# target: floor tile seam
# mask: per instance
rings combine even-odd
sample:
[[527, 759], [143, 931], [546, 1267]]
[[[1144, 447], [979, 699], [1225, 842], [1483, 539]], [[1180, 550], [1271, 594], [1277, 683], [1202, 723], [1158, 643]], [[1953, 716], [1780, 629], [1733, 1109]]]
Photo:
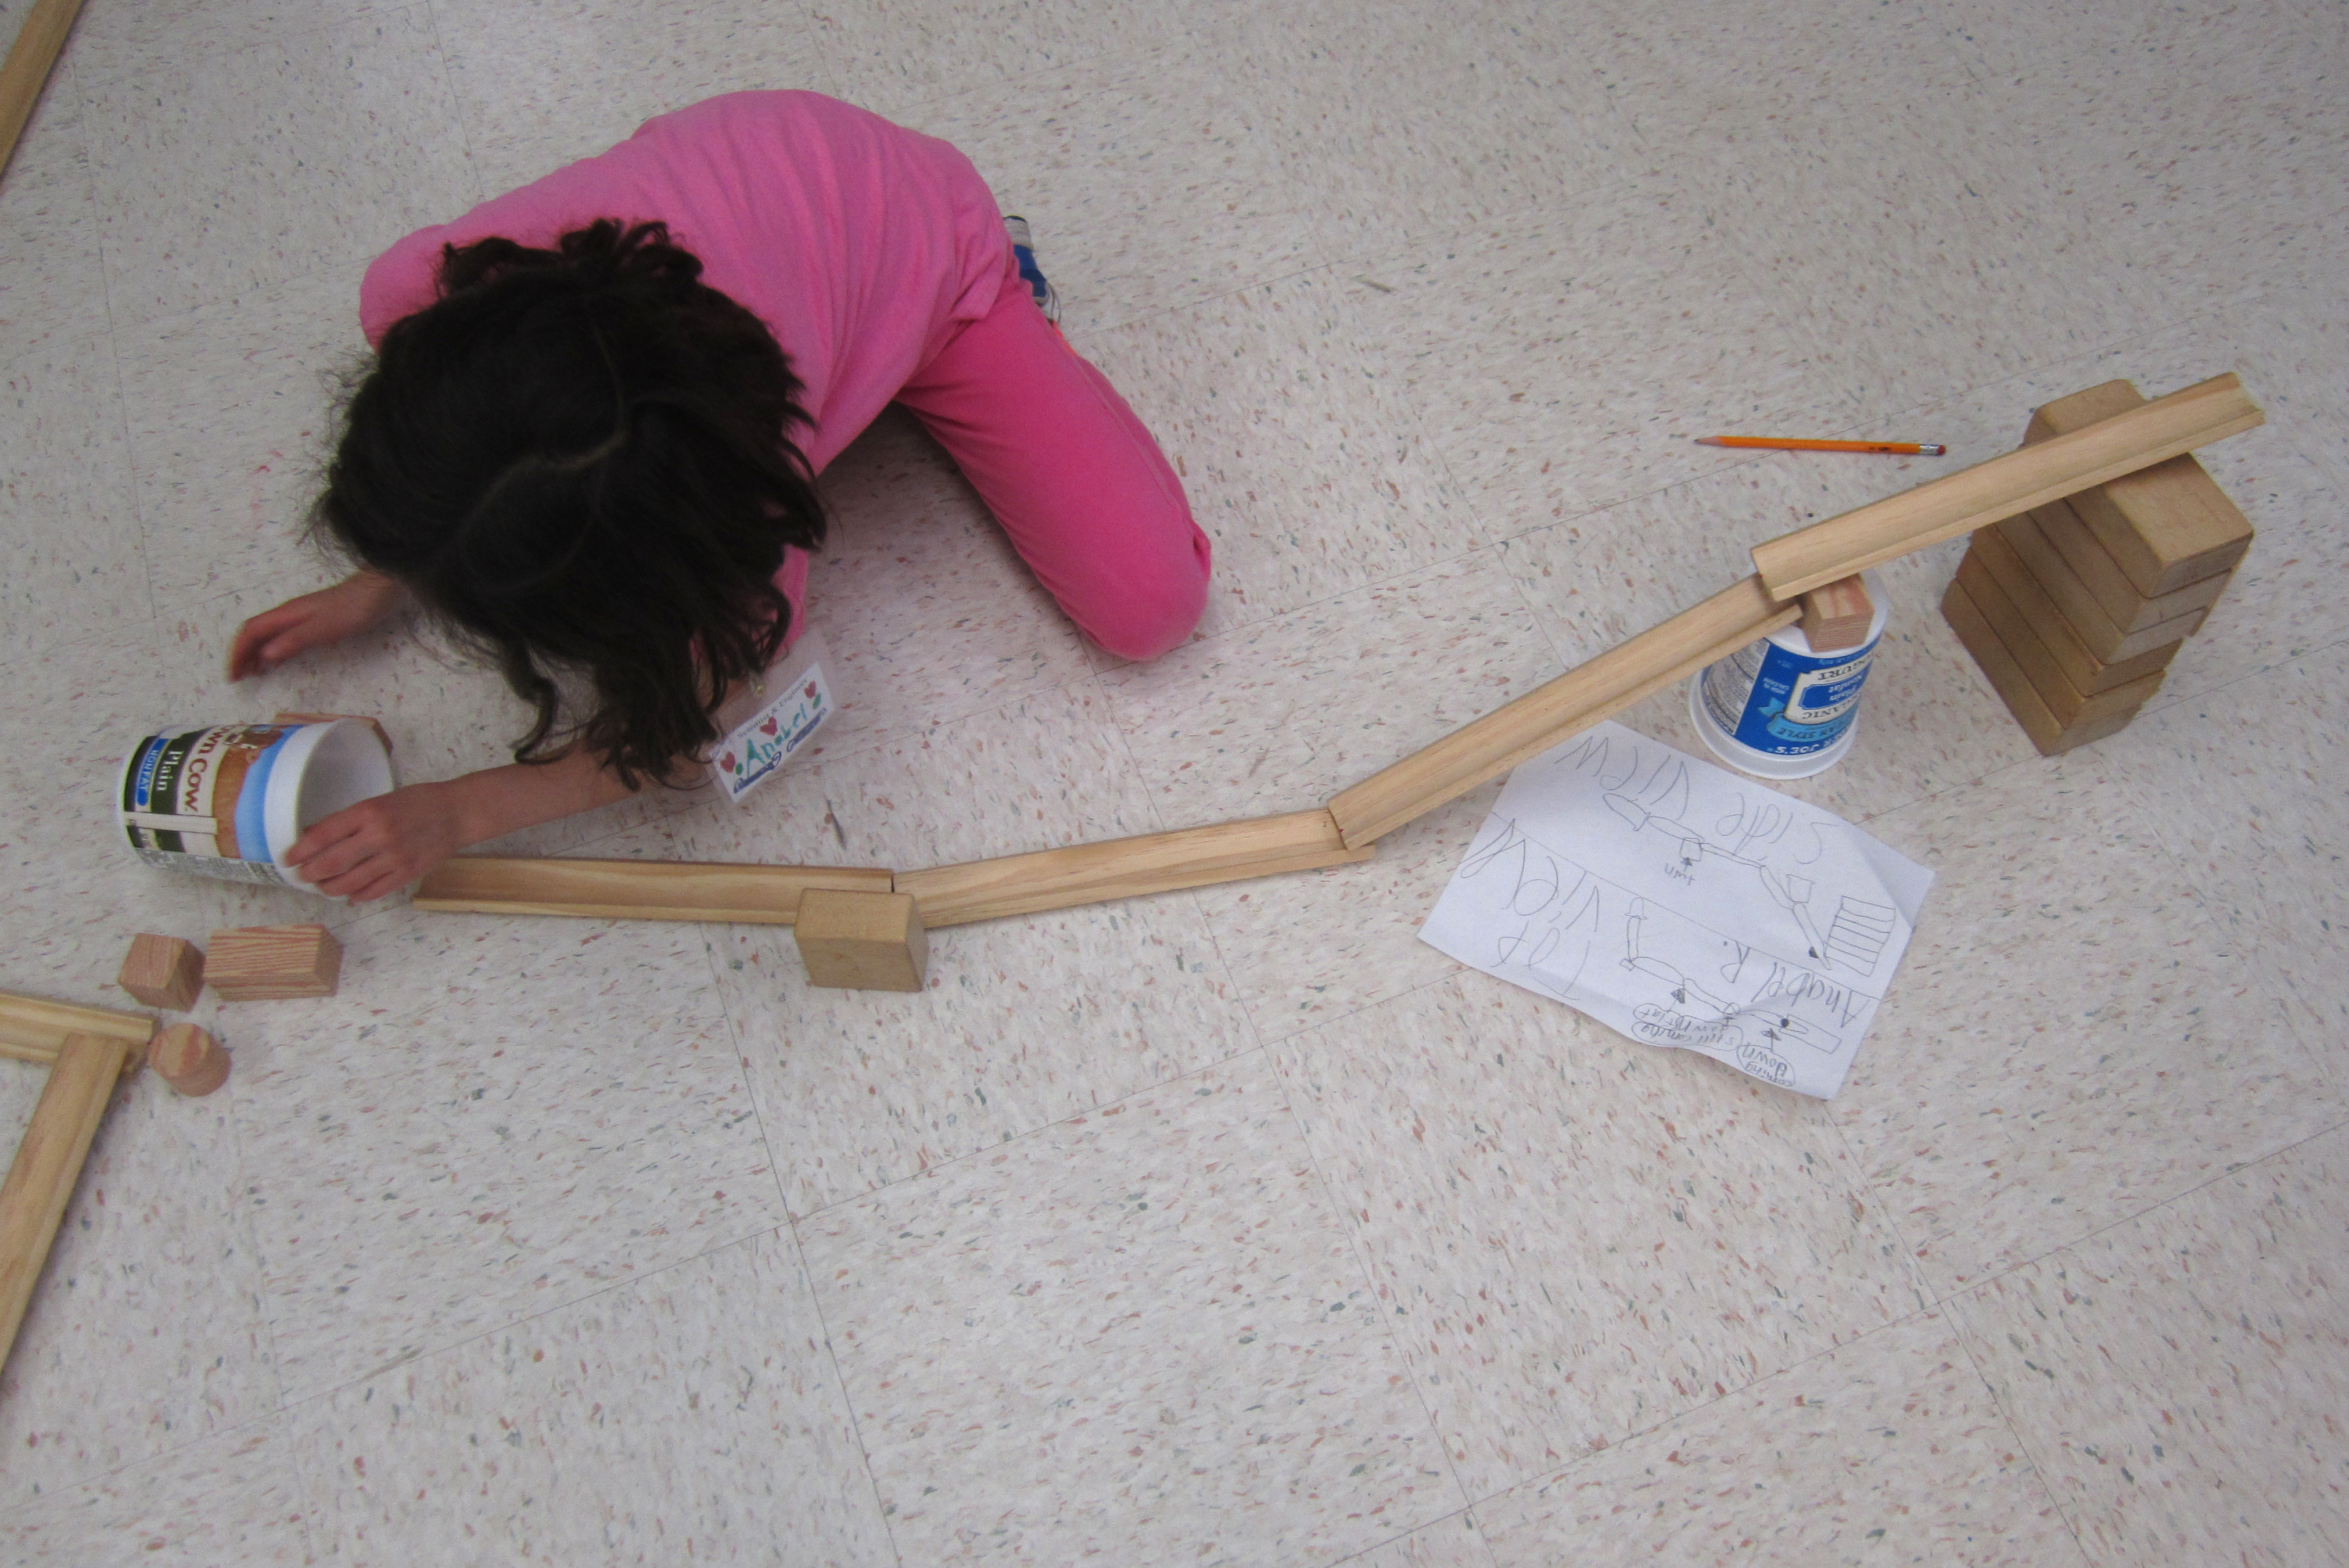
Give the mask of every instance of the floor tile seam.
[[1936, 1310], [1963, 1296], [1978, 1295], [2001, 1281], [2120, 1229], [2140, 1222], [2317, 1141], [2349, 1130], [2349, 1115], [2342, 1115], [2324, 1125], [2247, 1160], [2243, 1160], [2178, 1191], [1976, 1278], [1956, 1284], [1932, 1299]]
[[1378, 1542], [1326, 1564], [1323, 1568], [1344, 1568], [1367, 1563], [1377, 1553], [1417, 1535], [1454, 1521], [1462, 1521], [1475, 1534], [1489, 1560], [1498, 1568], [1497, 1555], [1474, 1515], [1474, 1505], [1466, 1505]]
[[1099, 1101], [988, 1143], [923, 1164], [901, 1175], [809, 1207], [791, 1217], [794, 1231], [814, 1220], [914, 1183], [935, 1179], [967, 1162], [999, 1153], [1041, 1135], [1089, 1119], [1098, 1119], [1133, 1100], [1215, 1071], [1229, 1068], [1247, 1057], [1269, 1050], [1260, 1044], [1138, 1088], [1114, 1099]]
[[2072, 1510], [2049, 1479], [2048, 1471], [1989, 1376], [1974, 1344], [1980, 1331], [1954, 1295], [1946, 1308], [1955, 1326], [1960, 1346], [1985, 1394], [2032, 1470], [2032, 1475], [2061, 1519], [2080, 1556], [2082, 1568], [2095, 1568], [2095, 1562], [2086, 1546]]
[[[1262, 288], [1268, 288], [1334, 269], [1334, 263], [1319, 260], [1291, 269], [1266, 275], [1114, 320], [1071, 325], [1065, 319], [1061, 323], [1065, 338], [1081, 352], [1089, 338], [1147, 325]], [[1062, 294], [1063, 312], [1071, 298], [1081, 302], [1084, 297], [1081, 291], [1074, 295]]]
[[[1361, 1229], [1349, 1205], [1332, 1184], [1295, 1101], [1289, 1078], [1278, 1054], [1268, 1051], [1267, 1058], [1290, 1124], [1352, 1256], [1361, 1280], [1368, 1288], [1373, 1302], [1387, 1305], [1380, 1271], [1364, 1249]], [[1381, 1310], [1381, 1328], [1411, 1377], [1415, 1402], [1422, 1410], [1427, 1438], [1435, 1443], [1460, 1506], [1451, 1512], [1464, 1511], [1474, 1501], [1452, 1454], [1445, 1429], [1426, 1393], [1428, 1383], [1407, 1336], [1397, 1326], [1397, 1314]], [[1452, 1514], [1417, 1522], [1398, 1533], [1405, 1536]]]
[[745, 1101], [750, 1105], [778, 1199], [778, 1212], [783, 1215], [785, 1225], [792, 1223], [793, 1210], [781, 1161], [766, 1128], [764, 1109], [750, 1068], [747, 1032], [735, 1016], [718, 963], [716, 943], [706, 934], [702, 938], [703, 954], [711, 989], [732, 1045]]
[[719, 1241], [700, 1251], [622, 1278], [598, 1283], [591, 1289], [462, 1336], [388, 1359], [356, 1376], [303, 1390], [282, 1404], [275, 1414], [287, 1415], [362, 1387], [409, 1367], [435, 1360], [503, 1335], [514, 1333], [552, 1315], [566, 1312], [615, 1293], [632, 1290], [735, 1247], [746, 1245], [790, 1226], [789, 1215], [784, 1218]]
[[478, 173], [481, 166], [476, 151], [476, 131], [463, 95], [459, 90], [453, 64], [455, 57], [443, 32], [440, 10], [446, 0], [417, 0], [430, 25], [433, 47], [438, 58], [440, 80], [452, 108], [470, 184], [477, 200], [485, 199], [489, 193], [481, 190]]
[[2166, 682], [2162, 689], [2144, 703], [2143, 712], [2160, 712], [2189, 703], [2203, 701], [2242, 683], [2275, 674], [2295, 664], [2304, 662], [2349, 645], [2349, 636], [2336, 636], [2328, 641], [2314, 642], [2275, 661], [2220, 679], [2209, 686], [2173, 690]]
[[1868, 1174], [1868, 1168], [1839, 1118], [1835, 1115], [1832, 1101], [1822, 1102], [1826, 1122], [1834, 1132], [1856, 1176], [1856, 1183], [1846, 1182], [1846, 1191], [1878, 1214], [1901, 1249], [1904, 1265], [1912, 1290], [1920, 1305], [1929, 1307], [1935, 1298], [1930, 1283], [1917, 1262], [1917, 1257], [1895, 1211]]
[[199, 1448], [234, 1438], [238, 1434], [277, 1426], [291, 1428], [288, 1408], [273, 1408], [254, 1416], [140, 1456], [65, 1479], [19, 1502], [0, 1507], [0, 1523], [67, 1493], [98, 1486], [129, 1473], [166, 1465]]
[[1939, 1305], [1925, 1305], [1839, 1341], [1821, 1346], [1770, 1371], [1756, 1374], [1713, 1396], [1644, 1426], [1607, 1437], [1603, 1447], [1586, 1451], [1552, 1469], [1526, 1473], [1470, 1503], [1471, 1511], [1482, 1510], [1525, 1488], [1550, 1484], [1597, 1460], [1623, 1445], [1663, 1433], [1767, 1384], [1791, 1376], [1818, 1362], [1837, 1356], [1874, 1338], [1944, 1315]]
[[850, 1435], [856, 1443], [867, 1482], [872, 1490], [875, 1518], [879, 1520], [898, 1568], [905, 1568], [904, 1550], [895, 1540], [894, 1514], [881, 1491], [878, 1475], [844, 1369], [840, 1364], [830, 1322], [806, 1256], [804, 1240], [800, 1233], [798, 1218], [794, 1217], [781, 1229], [788, 1234], [801, 1276], [807, 1284], [809, 1299], [823, 1336], [823, 1350], [849, 1423]]
[[[159, 46], [144, 57], [105, 72], [86, 68], [92, 83], [87, 92], [93, 98], [99, 89], [129, 88], [143, 92], [142, 82], [156, 69], [191, 69], [198, 77], [208, 74], [198, 67], [220, 68], [220, 63], [238, 57], [277, 53], [292, 40], [365, 25], [399, 14], [429, 11], [429, 0], [397, 0], [357, 15], [327, 15], [306, 22], [279, 23], [271, 31], [250, 39], [192, 50]], [[212, 89], [208, 86], [196, 88], [194, 96], [202, 96]]]
[[1453, 966], [1440, 975], [1392, 994], [1382, 995], [1340, 1011], [1320, 1016], [1279, 1034], [1266, 1034], [1270, 1025], [1256, 1025], [1257, 1031], [1268, 1048], [1277, 1047], [1307, 1034], [1331, 1028], [1371, 1011], [1401, 1001], [1433, 987], [1457, 980], [1475, 970], [1445, 955]]

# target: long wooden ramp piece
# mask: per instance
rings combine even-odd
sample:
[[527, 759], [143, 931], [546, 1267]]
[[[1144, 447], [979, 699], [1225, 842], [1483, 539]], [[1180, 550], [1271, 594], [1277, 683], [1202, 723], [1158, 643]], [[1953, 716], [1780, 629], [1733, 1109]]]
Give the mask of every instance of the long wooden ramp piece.
[[1967, 533], [2261, 424], [2263, 417], [2230, 372], [2060, 436], [2019, 449], [1756, 546], [1751, 553], [1769, 594], [1784, 600], [1961, 533]]
[[810, 889], [893, 892], [894, 875], [886, 869], [815, 867], [583, 859], [461, 856], [445, 861], [424, 878], [411, 900], [419, 908], [440, 912], [793, 924], [802, 892]]
[[1780, 603], [1764, 589], [1759, 576], [1750, 576], [1690, 609], [1598, 656], [1339, 794], [1329, 805], [1347, 846], [1361, 847], [1714, 661], [1799, 618], [1800, 603]]
[[134, 1067], [156, 1029], [156, 1021], [150, 1016], [60, 1003], [13, 993], [0, 992], [0, 1056], [47, 1066], [56, 1062], [68, 1037], [78, 1034], [110, 1039], [125, 1047], [125, 1071]]
[[926, 928], [938, 927], [1369, 860], [1371, 850], [1347, 846], [1329, 811], [1316, 810], [899, 873], [895, 891], [914, 894]]
[[43, 1091], [0, 1191], [0, 1365], [5, 1361], [119, 1076], [140, 1060], [137, 1051], [118, 1037], [73, 1032], [62, 1040]]

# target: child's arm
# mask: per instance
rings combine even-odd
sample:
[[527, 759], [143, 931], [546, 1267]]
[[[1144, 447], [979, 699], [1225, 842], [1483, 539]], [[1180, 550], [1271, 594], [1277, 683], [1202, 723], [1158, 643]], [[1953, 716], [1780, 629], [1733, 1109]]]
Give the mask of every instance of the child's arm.
[[331, 587], [290, 600], [247, 620], [238, 632], [229, 656], [228, 674], [231, 681], [263, 674], [306, 649], [339, 641], [387, 620], [405, 605], [408, 591], [393, 578], [364, 569]]
[[459, 850], [517, 830], [615, 802], [634, 793], [582, 748], [551, 763], [497, 767], [440, 782], [408, 786], [354, 805], [313, 825], [292, 846], [288, 858], [305, 878], [324, 892], [362, 902], [381, 897], [413, 882]]

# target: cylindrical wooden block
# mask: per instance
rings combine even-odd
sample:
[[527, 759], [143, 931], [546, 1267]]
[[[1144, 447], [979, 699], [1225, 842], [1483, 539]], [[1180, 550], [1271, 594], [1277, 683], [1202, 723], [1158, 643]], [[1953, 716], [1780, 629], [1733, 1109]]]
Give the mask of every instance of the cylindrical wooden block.
[[230, 1073], [230, 1056], [209, 1032], [193, 1024], [182, 1023], [171, 1026], [158, 1033], [149, 1048], [149, 1063], [172, 1088], [184, 1096], [202, 1097], [214, 1091], [225, 1082]]
[[122, 1066], [125, 1043], [95, 1035], [75, 1034], [65, 1039], [0, 1191], [0, 1365], [5, 1362]]

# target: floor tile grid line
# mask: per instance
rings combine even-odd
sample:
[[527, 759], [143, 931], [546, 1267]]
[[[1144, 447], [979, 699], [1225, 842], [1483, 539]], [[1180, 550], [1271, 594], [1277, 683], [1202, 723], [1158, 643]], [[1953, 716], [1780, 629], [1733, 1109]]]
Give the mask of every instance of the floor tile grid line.
[[1956, 1337], [1991, 1402], [2032, 1470], [2032, 1474], [2064, 1523], [2085, 1568], [2100, 1568], [2083, 1540], [2073, 1511], [2051, 1482], [2036, 1451], [2000, 1398], [1975, 1348], [1976, 1329], [1962, 1305], [1955, 1301], [1956, 1295], [1971, 1294], [1967, 1292], [1954, 1293], [1945, 1307], [1959, 1328]]
[[[1382, 1287], [1378, 1270], [1363, 1248], [1360, 1221], [1329, 1179], [1301, 1116], [1297, 1110], [1288, 1074], [1282, 1070], [1279, 1057], [1267, 1049], [1267, 1058], [1280, 1087], [1283, 1104], [1301, 1148], [1333, 1212], [1340, 1216], [1358, 1272], [1372, 1298], [1392, 1306], [1393, 1303]], [[1414, 1397], [1423, 1411], [1428, 1432], [1444, 1458], [1455, 1496], [1463, 1500], [1462, 1512], [1474, 1501], [1460, 1474], [1444, 1428], [1426, 1395], [1427, 1385], [1408, 1336], [1393, 1330], [1395, 1313], [1382, 1312], [1392, 1340], [1412, 1377]], [[1436, 1522], [1433, 1520], [1418, 1522], [1392, 1539], [1399, 1539]], [[1397, 1002], [1399, 996], [1383, 999]]]
[[1327, 1565], [1327, 1568], [1347, 1568], [1350, 1565], [1365, 1563], [1388, 1548], [1445, 1524], [1460, 1522], [1475, 1535], [1488, 1560], [1499, 1568], [1497, 1555], [1474, 1518], [1474, 1504], [1433, 1519]]
[[806, 1261], [804, 1243], [799, 1229], [800, 1219], [794, 1215], [781, 1229], [787, 1233], [802, 1277], [808, 1281], [810, 1298], [823, 1335], [823, 1350], [848, 1422], [850, 1433], [856, 1442], [865, 1478], [873, 1493], [875, 1516], [879, 1519], [898, 1568], [905, 1568], [905, 1556], [895, 1539], [894, 1512], [883, 1496], [870, 1448], [862, 1430], [862, 1420], [837, 1356], [831, 1326], [824, 1306], [825, 1292], [815, 1287], [814, 1276]]
[[[477, 170], [481, 165], [476, 152], [476, 129], [467, 109], [465, 96], [459, 90], [452, 66], [453, 56], [442, 30], [440, 5], [433, 0], [421, 0], [424, 11], [430, 22], [433, 46], [439, 58], [439, 73], [443, 87], [456, 108], [456, 122], [464, 159], [469, 168]], [[477, 182], [472, 191], [476, 201], [485, 200], [494, 193], [482, 190]]]
[[[2082, 1568], [2095, 1568], [2069, 1511], [2064, 1510], [2037, 1457], [1998, 1395], [1974, 1350], [1970, 1326], [1958, 1314], [1961, 1326], [1957, 1336], [1978, 1379], [2017, 1447], [2030, 1466], [2033, 1478], [2056, 1509], [2080, 1555]], [[1876, 1207], [1882, 1222], [1899, 1242], [1913, 1285], [1920, 1298], [1933, 1305], [1927, 1310], [1948, 1310], [1946, 1302], [1937, 1300], [1890, 1204], [1879, 1202], [1872, 1182], [1867, 1177], [1866, 1165], [1840, 1121], [1830, 1114], [1827, 1120], [1844, 1149], [1864, 1189], [1862, 1199]]]

